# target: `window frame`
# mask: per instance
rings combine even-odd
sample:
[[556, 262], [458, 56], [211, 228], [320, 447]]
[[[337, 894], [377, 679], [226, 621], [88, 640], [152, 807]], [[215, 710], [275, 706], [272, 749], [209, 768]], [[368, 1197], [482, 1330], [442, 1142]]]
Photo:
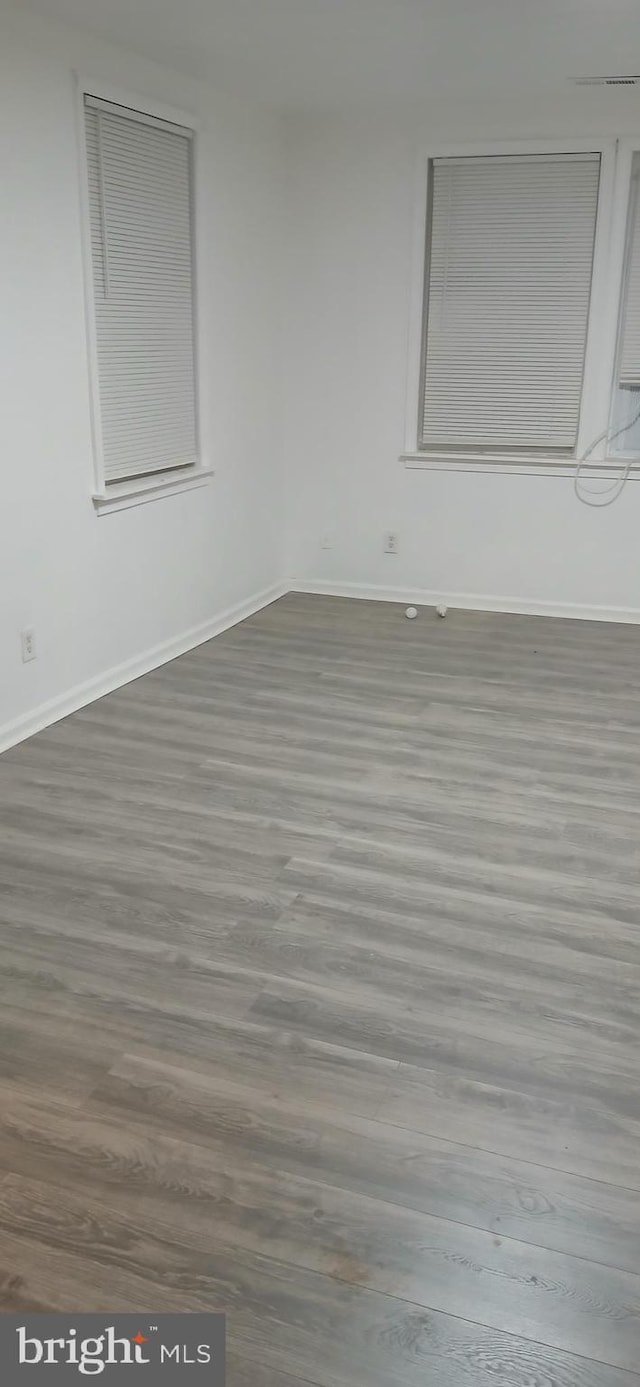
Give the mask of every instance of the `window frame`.
[[[628, 255], [630, 250], [628, 237], [633, 167], [635, 160], [640, 166], [640, 136], [636, 138], [624, 138], [619, 141], [618, 158], [621, 184], [619, 209], [620, 215], [620, 225], [616, 229], [621, 237], [620, 264], [620, 277], [617, 292], [618, 311], [617, 315], [609, 418], [608, 421], [610, 430], [615, 430], [615, 416], [614, 393], [618, 385], [622, 340], [622, 292], [626, 280]], [[634, 450], [619, 448], [611, 455], [611, 460], [623, 467], [635, 454]], [[636, 215], [640, 215], [640, 193], [639, 198]]]
[[[193, 115], [137, 93], [122, 90], [106, 82], [75, 72], [74, 78], [79, 171], [81, 237], [85, 314], [85, 326], [93, 469], [92, 501], [97, 515], [108, 514], [146, 502], [204, 486], [214, 474], [203, 447], [202, 386], [202, 339], [199, 308], [199, 275], [198, 246], [200, 242], [197, 199], [199, 144], [199, 122]], [[91, 239], [85, 112], [85, 96], [91, 96], [140, 116], [151, 125], [181, 127], [190, 132], [191, 163], [190, 204], [192, 269], [192, 313], [194, 344], [194, 385], [197, 462], [107, 484], [104, 477], [98, 358]]]
[[[420, 154], [416, 164], [409, 313], [404, 445], [400, 458], [407, 468], [543, 474], [573, 476], [577, 462], [596, 437], [609, 427], [617, 350], [619, 303], [623, 280], [628, 204], [633, 153], [640, 150], [640, 135], [590, 139], [486, 141], [463, 144], [439, 144]], [[600, 154], [600, 180], [595, 232], [592, 276], [578, 433], [574, 455], [520, 451], [427, 450], [419, 447], [419, 412], [421, 400], [429, 251], [427, 236], [430, 217], [430, 171], [433, 159], [452, 157], [478, 157], [586, 153]], [[608, 474], [612, 466], [620, 467], [620, 457], [606, 456], [604, 442], [595, 448], [589, 460], [596, 473]]]

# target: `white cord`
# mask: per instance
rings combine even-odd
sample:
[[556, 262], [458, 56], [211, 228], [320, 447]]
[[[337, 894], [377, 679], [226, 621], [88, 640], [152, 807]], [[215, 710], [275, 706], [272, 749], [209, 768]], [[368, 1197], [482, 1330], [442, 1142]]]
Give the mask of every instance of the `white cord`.
[[[638, 460], [631, 456], [626, 463], [622, 473], [615, 481], [606, 487], [595, 491], [586, 491], [580, 487], [580, 478], [583, 467], [587, 465], [587, 460], [599, 443], [605, 439], [610, 443], [627, 431], [640, 419], [640, 406], [630, 419], [610, 436], [608, 429], [603, 431], [592, 443], [577, 463], [574, 475], [574, 489], [577, 499], [583, 503], [594, 508], [600, 508], [613, 504], [619, 497], [629, 477], [632, 466]], [[592, 463], [592, 467], [601, 468], [603, 463]], [[588, 499], [591, 497], [603, 497], [607, 499]]]

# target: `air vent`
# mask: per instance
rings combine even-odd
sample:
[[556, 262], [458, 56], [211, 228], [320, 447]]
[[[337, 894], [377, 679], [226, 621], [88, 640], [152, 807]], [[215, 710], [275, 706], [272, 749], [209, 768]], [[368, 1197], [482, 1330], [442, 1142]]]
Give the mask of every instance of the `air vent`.
[[575, 79], [575, 85], [596, 86], [635, 86], [640, 85], [640, 75], [612, 75], [608, 76], [598, 76]]

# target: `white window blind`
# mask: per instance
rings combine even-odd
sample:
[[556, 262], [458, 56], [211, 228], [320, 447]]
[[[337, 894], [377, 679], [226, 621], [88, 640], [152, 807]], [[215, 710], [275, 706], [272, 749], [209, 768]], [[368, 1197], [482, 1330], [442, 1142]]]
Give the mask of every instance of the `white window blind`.
[[197, 463], [192, 261], [191, 190], [191, 133], [86, 95], [85, 118], [89, 187], [89, 203], [103, 470], [105, 484]]
[[635, 154], [632, 173], [626, 267], [622, 298], [618, 377], [619, 385], [627, 389], [640, 387], [640, 156]]
[[420, 432], [422, 449], [571, 451], [576, 444], [588, 319], [600, 168], [599, 154], [438, 158], [431, 164]]

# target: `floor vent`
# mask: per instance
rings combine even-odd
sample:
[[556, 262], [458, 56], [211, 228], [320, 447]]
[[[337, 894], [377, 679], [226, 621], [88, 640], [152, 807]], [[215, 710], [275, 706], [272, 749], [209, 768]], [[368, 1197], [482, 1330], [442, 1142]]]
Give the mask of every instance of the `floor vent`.
[[636, 86], [640, 85], [640, 75], [612, 75], [610, 76], [598, 76], [581, 78], [575, 79], [575, 85], [584, 86]]

